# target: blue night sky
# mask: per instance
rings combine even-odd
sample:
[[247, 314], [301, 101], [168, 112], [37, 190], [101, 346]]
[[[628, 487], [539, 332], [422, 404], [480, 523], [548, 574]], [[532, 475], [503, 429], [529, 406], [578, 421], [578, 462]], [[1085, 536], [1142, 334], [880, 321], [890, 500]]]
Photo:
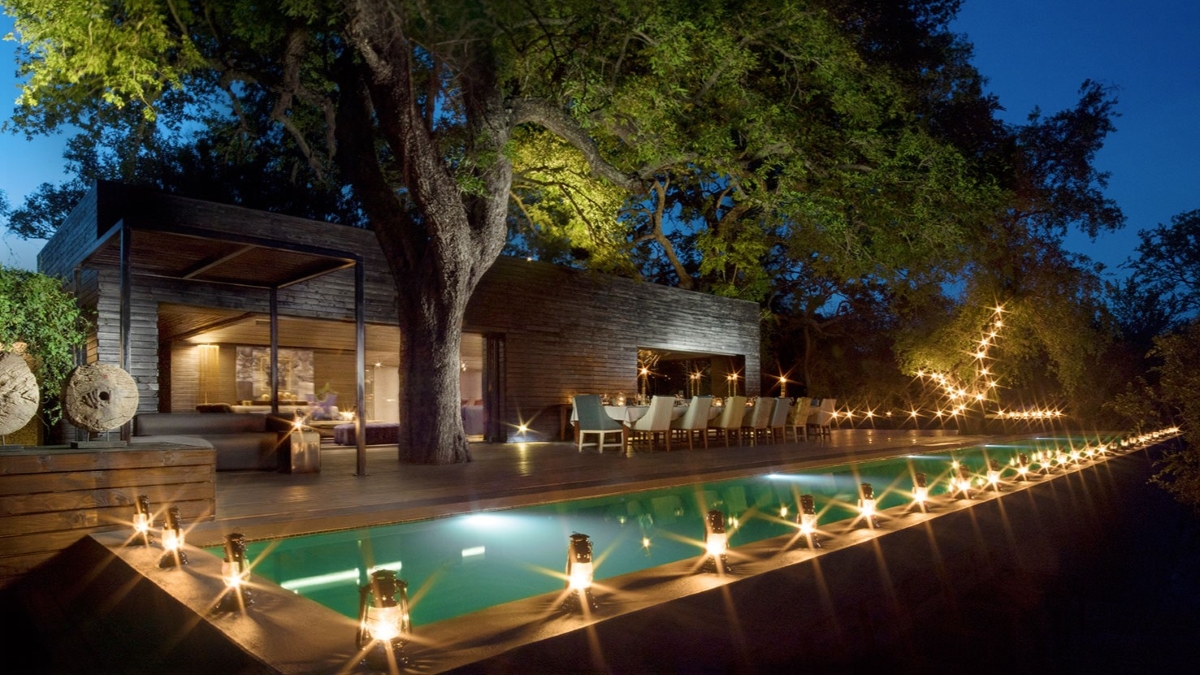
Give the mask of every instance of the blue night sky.
[[[1091, 241], [1079, 234], [1068, 238], [1068, 247], [1102, 263], [1112, 272], [1130, 255], [1137, 242], [1137, 230], [1168, 222], [1174, 214], [1200, 208], [1200, 39], [1200, 3], [1190, 0], [966, 0], [954, 27], [975, 45], [974, 63], [989, 80], [989, 90], [1000, 98], [1006, 121], [1020, 123], [1035, 106], [1048, 114], [1074, 105], [1080, 84], [1088, 78], [1119, 88], [1117, 133], [1109, 138], [1096, 163], [1111, 175], [1108, 193], [1122, 207], [1128, 219], [1126, 230]], [[40, 183], [66, 180], [61, 158], [65, 136], [26, 140], [22, 135], [0, 134], [0, 187], [15, 206]], [[26, 242], [6, 234], [0, 237], [0, 264], [33, 269], [42, 242]], [[17, 96], [14, 61], [15, 43], [0, 42], [0, 107], [6, 120], [12, 112], [7, 103]], [[0, 16], [0, 36], [12, 31], [12, 19]]]

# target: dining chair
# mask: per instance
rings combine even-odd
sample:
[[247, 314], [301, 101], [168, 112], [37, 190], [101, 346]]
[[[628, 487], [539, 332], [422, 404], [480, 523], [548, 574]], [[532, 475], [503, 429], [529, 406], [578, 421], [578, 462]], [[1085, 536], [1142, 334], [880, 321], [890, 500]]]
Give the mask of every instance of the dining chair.
[[[786, 427], [790, 428], [793, 435], [793, 439], [798, 443], [801, 439], [802, 434], [803, 438], [807, 442], [807, 429], [808, 419], [812, 410], [811, 399], [803, 397], [796, 400], [791, 409]], [[785, 429], [785, 441], [786, 439], [786, 428]]]
[[831, 423], [835, 416], [836, 402], [835, 398], [820, 399], [819, 407], [814, 408], [810, 414], [808, 422], [809, 426], [815, 427], [818, 436], [831, 436]]
[[715, 431], [718, 437], [723, 437], [727, 448], [730, 434], [736, 435], [738, 444], [740, 447], [740, 431], [743, 419], [746, 413], [746, 397], [740, 396], [731, 396], [726, 399], [721, 415], [709, 428]]
[[685, 413], [679, 418], [671, 422], [671, 429], [685, 432], [688, 442], [689, 450], [693, 449], [693, 439], [695, 432], [699, 431], [704, 443], [704, 448], [708, 449], [707, 438], [707, 430], [709, 419], [709, 412], [712, 402], [712, 396], [695, 396], [692, 400]]
[[792, 403], [789, 398], [782, 397], [775, 399], [775, 407], [769, 424], [772, 441], [775, 442], [786, 441], [786, 428], [792, 407]]
[[577, 395], [573, 397], [577, 427], [577, 442], [579, 451], [582, 452], [585, 434], [598, 434], [597, 446], [600, 454], [606, 446], [605, 437], [609, 434], [619, 434], [621, 439], [619, 445], [624, 448], [627, 436], [626, 428], [620, 423], [608, 416], [600, 403], [600, 395]]
[[653, 396], [648, 410], [644, 416], [631, 424], [628, 428], [631, 433], [631, 442], [641, 435], [648, 439], [648, 447], [652, 449], [655, 436], [661, 432], [665, 439], [666, 450], [670, 452], [671, 415], [674, 404], [674, 396]]
[[756, 444], [760, 431], [764, 437], [769, 433], [768, 427], [775, 404], [775, 400], [771, 398], [758, 397], [753, 404], [752, 408], [748, 410], [742, 426], [742, 431], [749, 433], [752, 445]]

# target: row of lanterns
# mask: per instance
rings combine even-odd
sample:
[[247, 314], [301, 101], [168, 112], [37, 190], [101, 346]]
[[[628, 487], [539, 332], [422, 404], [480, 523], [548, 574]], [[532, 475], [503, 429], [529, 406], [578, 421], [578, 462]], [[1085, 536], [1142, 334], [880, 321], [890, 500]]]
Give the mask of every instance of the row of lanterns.
[[[407, 587], [394, 570], [381, 568], [371, 572], [368, 582], [359, 588], [359, 624], [355, 642], [366, 665], [393, 671], [408, 662], [404, 649], [413, 634]], [[1114, 443], [1033, 452], [1032, 458], [1023, 451], [1009, 462], [1018, 480], [1026, 480], [1029, 473], [1046, 472], [1104, 455], [1107, 451], [1136, 449], [1180, 432], [1177, 426], [1162, 430], [1127, 436]], [[571, 613], [586, 613], [600, 609], [592, 591], [594, 572], [593, 545], [589, 535], [573, 532], [567, 544], [566, 595], [560, 608]], [[215, 609], [222, 612], [242, 611], [254, 602], [248, 583], [250, 568], [242, 533], [231, 533], [225, 537], [222, 577], [226, 588]], [[724, 512], [714, 509], [705, 514], [705, 551], [700, 572], [722, 574], [734, 572], [728, 560], [729, 540]], [[999, 491], [1005, 469], [996, 459], [989, 459], [984, 479], [976, 478], [966, 463], [951, 462], [948, 494], [970, 499], [977, 485]], [[163, 552], [159, 565], [164, 569], [188, 564], [178, 507], [170, 506], [160, 533]], [[800, 495], [800, 509], [794, 522], [810, 548], [821, 548], [815, 499], [811, 494]], [[135, 502], [133, 545], [152, 545], [152, 517], [147, 496], [141, 494]], [[880, 528], [873, 484], [864, 482], [859, 485], [858, 504], [859, 517], [873, 529]], [[925, 511], [930, 498], [930, 486], [927, 474], [917, 471], [913, 476], [913, 504]]]

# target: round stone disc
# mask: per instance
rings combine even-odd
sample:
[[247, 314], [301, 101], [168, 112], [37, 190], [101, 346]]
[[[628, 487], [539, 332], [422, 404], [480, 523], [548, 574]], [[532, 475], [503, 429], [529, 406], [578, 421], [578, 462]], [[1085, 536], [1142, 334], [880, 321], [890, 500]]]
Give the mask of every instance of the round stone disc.
[[79, 366], [69, 374], [63, 393], [63, 410], [68, 421], [77, 426], [94, 433], [102, 433], [123, 425], [133, 417], [137, 410], [139, 399], [136, 383], [126, 371], [114, 365], [96, 363]]
[[11, 434], [25, 427], [36, 414], [40, 401], [39, 390], [34, 376], [22, 356], [9, 352], [0, 352], [0, 435]]

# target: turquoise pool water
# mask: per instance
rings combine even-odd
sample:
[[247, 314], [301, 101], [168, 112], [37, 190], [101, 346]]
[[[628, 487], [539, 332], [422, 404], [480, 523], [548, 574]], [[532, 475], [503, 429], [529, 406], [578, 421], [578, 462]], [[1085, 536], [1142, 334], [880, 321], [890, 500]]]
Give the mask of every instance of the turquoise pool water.
[[[477, 611], [490, 606], [562, 589], [568, 539], [574, 531], [589, 535], [594, 545], [597, 581], [703, 554], [704, 514], [713, 508], [725, 512], [731, 547], [796, 532], [795, 519], [802, 493], [814, 495], [821, 525], [859, 516], [856, 507], [860, 482], [872, 483], [879, 509], [910, 503], [913, 473], [927, 473], [932, 497], [947, 492], [952, 460], [963, 462], [982, 480], [989, 459], [997, 460], [1010, 478], [1015, 473], [1010, 464], [1021, 451], [1033, 458], [1035, 452], [1099, 442], [1098, 438], [1045, 437], [1022, 442], [822, 467], [795, 474], [778, 474], [509, 510], [485, 512], [417, 522], [251, 543], [247, 551], [255, 573], [353, 618], [357, 616], [358, 588], [376, 566], [394, 569], [409, 583], [413, 622], [417, 626]], [[220, 547], [208, 550], [221, 556]]]

